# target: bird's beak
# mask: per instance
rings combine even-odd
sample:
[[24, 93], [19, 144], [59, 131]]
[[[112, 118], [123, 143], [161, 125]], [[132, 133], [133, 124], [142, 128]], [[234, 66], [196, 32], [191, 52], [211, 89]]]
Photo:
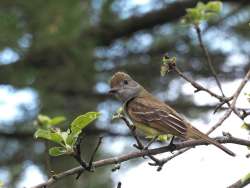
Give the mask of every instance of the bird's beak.
[[114, 95], [112, 94], [118, 93], [116, 92], [120, 89], [118, 87], [114, 87], [109, 90], [109, 94]]

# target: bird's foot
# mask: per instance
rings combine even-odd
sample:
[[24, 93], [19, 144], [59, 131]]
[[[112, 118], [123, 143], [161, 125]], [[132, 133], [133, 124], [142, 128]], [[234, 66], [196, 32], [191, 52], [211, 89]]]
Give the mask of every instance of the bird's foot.
[[173, 153], [174, 150], [176, 150], [176, 146], [173, 142], [174, 140], [174, 136], [173, 136], [170, 141], [169, 145], [168, 146], [171, 153]]
[[148, 145], [146, 145], [141, 149], [144, 150], [148, 150], [151, 145], [158, 139], [158, 136], [154, 136], [147, 144]]

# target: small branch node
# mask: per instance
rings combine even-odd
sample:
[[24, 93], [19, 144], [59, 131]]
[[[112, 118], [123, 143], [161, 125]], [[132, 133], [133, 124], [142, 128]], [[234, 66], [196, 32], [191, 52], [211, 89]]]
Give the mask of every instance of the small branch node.
[[202, 90], [200, 88], [196, 88], [194, 91], [194, 93], [196, 93]]
[[114, 172], [120, 169], [121, 167], [121, 163], [116, 163], [118, 164], [115, 164], [114, 168], [111, 169], [112, 172]]
[[117, 187], [117, 188], [121, 188], [122, 183], [120, 182], [118, 182]]
[[131, 145], [137, 149], [141, 150], [142, 148], [136, 144]]
[[222, 135], [228, 138], [232, 138], [232, 135], [228, 132], [224, 132], [223, 130]]
[[159, 165], [161, 166], [158, 166], [157, 170], [158, 172], [162, 170], [163, 165]]
[[83, 170], [79, 171], [76, 175], [76, 178], [74, 179], [78, 180], [83, 172], [85, 171]]
[[52, 175], [52, 179], [57, 180], [57, 176], [56, 175]]

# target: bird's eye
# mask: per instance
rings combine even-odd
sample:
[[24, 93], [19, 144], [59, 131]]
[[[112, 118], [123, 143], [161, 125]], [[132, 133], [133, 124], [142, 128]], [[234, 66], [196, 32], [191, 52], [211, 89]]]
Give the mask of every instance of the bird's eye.
[[126, 86], [128, 84], [128, 80], [124, 80], [123, 82]]

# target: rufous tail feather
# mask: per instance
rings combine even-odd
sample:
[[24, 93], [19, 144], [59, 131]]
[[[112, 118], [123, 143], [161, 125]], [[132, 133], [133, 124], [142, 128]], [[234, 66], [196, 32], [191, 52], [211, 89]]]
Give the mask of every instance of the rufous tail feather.
[[234, 153], [230, 150], [219, 143], [213, 139], [209, 137], [203, 133], [201, 132], [197, 129], [193, 127], [189, 130], [191, 131], [190, 133], [190, 137], [194, 138], [195, 139], [202, 139], [208, 142], [209, 143], [214, 145], [225, 152], [226, 153], [232, 156], [235, 156], [235, 153]]

